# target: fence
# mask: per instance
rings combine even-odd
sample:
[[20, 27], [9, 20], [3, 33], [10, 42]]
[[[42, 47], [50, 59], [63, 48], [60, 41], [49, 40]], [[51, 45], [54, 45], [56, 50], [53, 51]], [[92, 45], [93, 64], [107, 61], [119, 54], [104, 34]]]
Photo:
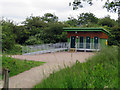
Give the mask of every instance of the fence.
[[69, 43], [67, 42], [63, 42], [65, 43], [61, 43], [49, 44], [44, 44], [38, 45], [24, 46], [22, 48], [22, 54], [25, 55], [36, 54], [40, 54], [44, 53], [53, 52], [65, 50], [69, 48]]
[[101, 43], [79, 43], [77, 47], [77, 50], [100, 50], [101, 49], [100, 44]]

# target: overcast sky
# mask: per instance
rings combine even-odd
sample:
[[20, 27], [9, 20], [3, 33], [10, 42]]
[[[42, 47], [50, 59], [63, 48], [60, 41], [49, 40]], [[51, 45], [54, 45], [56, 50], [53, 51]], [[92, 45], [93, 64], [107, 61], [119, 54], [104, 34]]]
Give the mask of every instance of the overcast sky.
[[84, 12], [84, 13], [89, 12], [93, 13], [96, 17], [101, 18], [106, 17], [104, 16], [110, 15], [112, 19], [116, 19], [118, 18], [117, 13], [113, 13], [107, 12], [108, 11], [104, 8], [103, 10], [103, 6], [106, 0], [103, 0], [101, 3], [101, 0], [93, 0], [94, 5], [92, 6], [87, 5], [89, 4], [84, 3], [84, 8], [81, 8], [77, 10], [73, 10], [71, 5], [71, 7], [70, 8], [69, 3], [70, 2], [74, 1], [72, 0], [0, 0], [0, 17], [5, 17], [5, 18], [13, 20], [17, 22], [18, 23], [19, 23], [25, 20], [25, 18], [31, 15], [32, 13], [34, 17], [35, 16], [42, 16], [46, 13], [50, 13], [54, 14], [59, 17], [59, 21], [64, 21], [69, 19], [67, 18], [71, 16], [73, 17], [77, 17], [77, 15], [78, 15]]

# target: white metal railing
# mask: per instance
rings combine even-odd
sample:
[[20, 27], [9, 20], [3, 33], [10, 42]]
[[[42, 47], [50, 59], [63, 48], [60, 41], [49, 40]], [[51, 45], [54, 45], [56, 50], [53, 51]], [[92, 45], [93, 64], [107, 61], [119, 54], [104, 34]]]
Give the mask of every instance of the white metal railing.
[[[23, 46], [22, 49], [22, 54], [24, 55], [27, 54], [25, 55], [30, 54], [38, 54], [50, 52], [54, 52], [58, 51], [67, 50], [65, 49], [69, 50], [71, 44], [67, 42], [63, 42], [65, 43], [59, 43], [51, 44], [47, 44], [35, 45]], [[100, 43], [97, 44], [93, 43], [76, 43], [75, 48], [77, 50], [100, 50]]]
[[50, 52], [54, 52], [58, 50], [68, 49], [69, 47], [69, 43], [67, 42], [63, 42], [59, 43], [51, 44], [53, 43], [49, 44], [47, 44], [35, 45], [23, 46], [22, 49], [22, 54], [30, 53], [34, 53], [32, 52], [36, 53], [39, 52], [37, 53], [43, 52], [41, 53]]
[[101, 43], [77, 43], [77, 45], [76, 49], [101, 49], [100, 44]]

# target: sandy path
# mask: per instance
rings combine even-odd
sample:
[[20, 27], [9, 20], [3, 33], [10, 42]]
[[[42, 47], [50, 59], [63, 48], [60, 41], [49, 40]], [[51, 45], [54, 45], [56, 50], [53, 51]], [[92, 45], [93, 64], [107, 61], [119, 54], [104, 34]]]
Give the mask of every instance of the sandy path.
[[60, 68], [64, 68], [64, 66], [68, 66], [73, 65], [76, 61], [77, 60], [81, 61], [79, 62], [84, 62], [86, 58], [90, 57], [90, 56], [94, 55], [94, 53], [86, 52], [68, 53], [70, 52], [60, 52], [56, 53], [43, 54], [39, 55], [15, 55], [11, 57], [22, 59], [25, 60], [23, 59], [30, 60], [39, 61], [48, 62], [40, 66], [36, 67], [24, 72], [10, 78], [9, 81], [9, 87], [12, 88], [31, 88], [35, 85], [41, 82], [42, 79], [49, 76], [51, 72], [52, 73], [54, 71], [56, 71], [60, 69]]

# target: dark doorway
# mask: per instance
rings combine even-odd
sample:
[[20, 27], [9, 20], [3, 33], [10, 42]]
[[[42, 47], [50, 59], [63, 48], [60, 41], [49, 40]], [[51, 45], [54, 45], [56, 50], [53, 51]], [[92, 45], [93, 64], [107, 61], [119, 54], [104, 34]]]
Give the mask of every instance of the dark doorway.
[[94, 49], [98, 49], [98, 40], [99, 38], [98, 37], [94, 37]]
[[75, 48], [76, 36], [71, 36], [71, 48]]
[[86, 37], [86, 49], [90, 49], [90, 37]]

